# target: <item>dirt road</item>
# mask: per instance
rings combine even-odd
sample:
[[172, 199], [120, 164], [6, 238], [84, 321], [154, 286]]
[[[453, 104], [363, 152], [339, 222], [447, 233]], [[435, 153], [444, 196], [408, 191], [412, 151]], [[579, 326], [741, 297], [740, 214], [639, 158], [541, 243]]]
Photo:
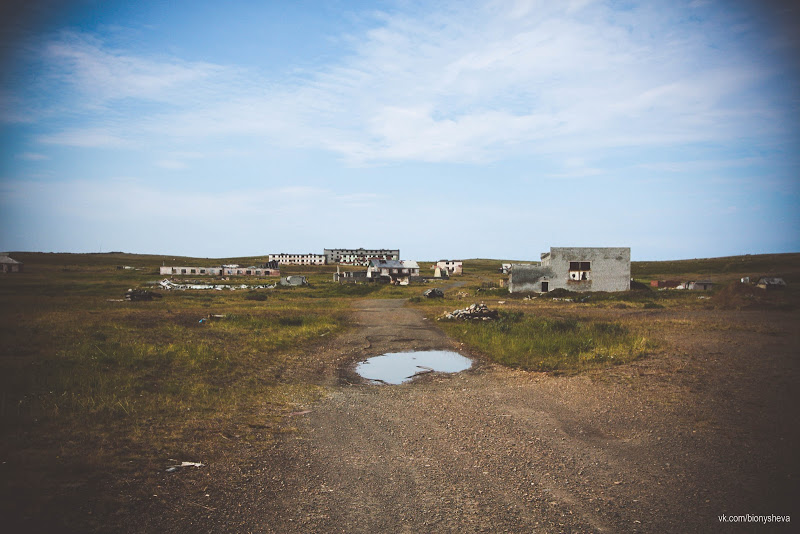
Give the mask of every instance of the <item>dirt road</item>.
[[[291, 422], [299, 428], [267, 451], [242, 460], [237, 473], [220, 468], [217, 482], [211, 465], [210, 498], [187, 519], [166, 529], [230, 532], [696, 532], [737, 530], [737, 525], [720, 523], [719, 515], [767, 514], [796, 515], [798, 419], [796, 315], [735, 312], [657, 312], [668, 354], [610, 370], [572, 378], [509, 370], [478, 360], [473, 370], [455, 375], [428, 375], [412, 383], [395, 386], [365, 385], [342, 365], [388, 351], [454, 348], [453, 343], [421, 315], [398, 300], [360, 302], [356, 313], [358, 329], [318, 355], [333, 394]], [[694, 331], [679, 326], [688, 318], [707, 327]]]

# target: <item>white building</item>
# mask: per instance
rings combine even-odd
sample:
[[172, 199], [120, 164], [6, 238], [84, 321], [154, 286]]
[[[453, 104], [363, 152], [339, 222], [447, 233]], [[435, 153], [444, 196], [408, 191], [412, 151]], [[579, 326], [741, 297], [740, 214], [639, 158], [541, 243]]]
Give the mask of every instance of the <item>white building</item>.
[[442, 270], [446, 270], [448, 274], [453, 275], [459, 275], [463, 274], [463, 260], [439, 260], [433, 268], [438, 268]]
[[160, 274], [170, 276], [280, 276], [280, 269], [275, 269], [251, 266], [247, 268], [233, 264], [211, 267], [183, 266], [160, 266]]
[[282, 265], [323, 265], [326, 263], [325, 259], [325, 255], [319, 254], [289, 254], [282, 253], [278, 254], [270, 254], [268, 258], [271, 261], [276, 261]]

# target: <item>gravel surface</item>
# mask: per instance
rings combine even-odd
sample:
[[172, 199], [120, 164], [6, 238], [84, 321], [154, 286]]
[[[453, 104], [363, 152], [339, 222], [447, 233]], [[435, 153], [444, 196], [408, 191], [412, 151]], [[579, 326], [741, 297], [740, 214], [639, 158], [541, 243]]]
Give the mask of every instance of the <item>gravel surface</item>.
[[[666, 344], [662, 354], [612, 369], [568, 377], [510, 370], [479, 359], [471, 370], [452, 375], [428, 374], [398, 386], [365, 384], [352, 370], [357, 362], [384, 352], [460, 348], [419, 313], [399, 300], [367, 300], [357, 303], [357, 329], [318, 351], [319, 382], [331, 388], [327, 398], [286, 422], [296, 428], [267, 448], [240, 448], [228, 459], [182, 477], [183, 492], [170, 515], [140, 517], [131, 530], [224, 532], [727, 532], [772, 530], [776, 527], [719, 523], [720, 514], [795, 515], [798, 499], [798, 421], [797, 361], [800, 345], [795, 312], [635, 311], [652, 315], [652, 336]], [[162, 490], [178, 494], [173, 482]]]

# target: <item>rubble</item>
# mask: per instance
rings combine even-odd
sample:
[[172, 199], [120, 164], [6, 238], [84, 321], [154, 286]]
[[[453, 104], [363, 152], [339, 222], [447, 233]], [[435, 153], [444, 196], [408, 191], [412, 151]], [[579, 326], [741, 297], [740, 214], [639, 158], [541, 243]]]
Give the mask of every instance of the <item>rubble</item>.
[[490, 310], [485, 304], [481, 303], [482, 304], [473, 304], [463, 309], [455, 310], [452, 312], [446, 314], [441, 318], [450, 320], [454, 319], [471, 320], [490, 320], [498, 317], [498, 312], [495, 310]]
[[437, 288], [430, 288], [423, 292], [423, 296], [427, 298], [442, 298], [444, 297], [444, 293], [441, 289]]
[[128, 289], [124, 296], [125, 300], [130, 301], [149, 301], [154, 299], [152, 298], [162, 298], [161, 294], [145, 290], [133, 289]]

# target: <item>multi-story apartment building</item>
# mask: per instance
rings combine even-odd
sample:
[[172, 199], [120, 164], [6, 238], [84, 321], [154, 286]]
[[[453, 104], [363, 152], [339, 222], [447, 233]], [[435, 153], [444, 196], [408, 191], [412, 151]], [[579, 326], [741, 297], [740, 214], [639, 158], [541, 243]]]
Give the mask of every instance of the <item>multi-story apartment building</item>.
[[326, 256], [318, 254], [291, 254], [282, 253], [278, 254], [269, 254], [269, 262], [276, 261], [280, 264], [301, 265], [324, 265], [326, 262]]
[[400, 256], [400, 249], [368, 249], [360, 248], [358, 249], [324, 249], [324, 255], [326, 263], [332, 264], [369, 265], [370, 260], [376, 259], [389, 260], [399, 260]]

